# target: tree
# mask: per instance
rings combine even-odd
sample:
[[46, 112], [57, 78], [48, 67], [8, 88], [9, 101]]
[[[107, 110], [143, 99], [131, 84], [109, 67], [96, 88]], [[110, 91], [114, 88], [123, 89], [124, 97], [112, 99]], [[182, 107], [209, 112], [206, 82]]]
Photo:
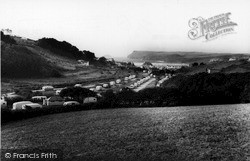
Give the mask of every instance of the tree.
[[133, 62], [129, 62], [128, 61], [127, 66], [134, 67], [135, 66]]
[[59, 41], [53, 38], [43, 38], [38, 40], [38, 45], [43, 48], [47, 49], [58, 55], [60, 55], [68, 58], [75, 59], [82, 59], [83, 57], [83, 53], [75, 46], [65, 41]]
[[17, 44], [15, 40], [10, 36], [9, 35], [5, 35], [1, 30], [1, 41], [4, 41], [5, 43], [12, 44]]
[[100, 103], [102, 107], [100, 108], [112, 108], [117, 106], [116, 97], [115, 92], [114, 94], [113, 90], [108, 90], [102, 94], [102, 97], [100, 101], [98, 102]]
[[60, 96], [63, 97], [69, 97], [73, 98], [73, 99], [78, 101], [81, 102], [85, 99], [83, 98], [90, 97], [95, 97], [96, 95], [96, 93], [88, 89], [79, 87], [69, 87], [64, 89], [60, 92]]
[[85, 50], [83, 50], [84, 60], [90, 61], [94, 61], [96, 59], [95, 54], [89, 51]]
[[32, 93], [31, 89], [24, 89], [20, 90], [15, 90], [15, 94], [22, 96], [27, 99], [30, 99], [33, 95], [33, 91]]
[[245, 85], [244, 89], [241, 94], [240, 96], [241, 102], [248, 103], [250, 102], [250, 84], [246, 85]]
[[200, 65], [196, 62], [195, 62], [191, 65], [194, 67]]
[[43, 48], [47, 49], [58, 55], [60, 55], [69, 58], [79, 60], [77, 59], [82, 59], [87, 61], [91, 61], [91, 62], [95, 60], [96, 59], [95, 54], [89, 51], [85, 50], [81, 51], [75, 46], [65, 41], [59, 41], [53, 38], [43, 38], [38, 40], [38, 45]]
[[104, 57], [100, 57], [98, 60], [98, 61], [101, 65], [105, 65], [107, 63], [107, 59]]
[[130, 105], [134, 104], [134, 101], [135, 103], [137, 97], [137, 93], [132, 90], [128, 88], [123, 88], [117, 95], [117, 102], [121, 104]]
[[142, 66], [144, 67], [142, 68], [149, 69], [153, 67], [153, 66], [151, 62], [144, 62]]

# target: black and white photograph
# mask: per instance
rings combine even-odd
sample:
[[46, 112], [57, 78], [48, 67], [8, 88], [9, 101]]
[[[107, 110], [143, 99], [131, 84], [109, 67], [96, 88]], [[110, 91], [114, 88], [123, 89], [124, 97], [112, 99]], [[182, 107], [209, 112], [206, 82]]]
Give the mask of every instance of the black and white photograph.
[[250, 4], [250, 0], [0, 0], [0, 15], [1, 45], [0, 49], [1, 69], [1, 140], [0, 144], [2, 161], [250, 161]]

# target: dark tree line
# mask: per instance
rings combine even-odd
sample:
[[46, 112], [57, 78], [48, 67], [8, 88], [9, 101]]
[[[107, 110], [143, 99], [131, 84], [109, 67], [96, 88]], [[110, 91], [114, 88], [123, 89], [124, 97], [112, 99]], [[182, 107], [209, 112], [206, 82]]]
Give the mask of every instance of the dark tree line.
[[161, 76], [167, 74], [175, 74], [175, 71], [174, 70], [164, 69], [160, 69], [160, 70], [156, 68], [156, 69], [153, 68], [151, 73], [154, 75], [159, 76]]
[[67, 57], [73, 59], [77, 59], [75, 60], [82, 59], [88, 61], [93, 61], [96, 59], [95, 54], [91, 52], [86, 50], [80, 51], [77, 47], [72, 45], [69, 43], [65, 41], [59, 41], [53, 38], [43, 38], [38, 40], [38, 45], [43, 48], [47, 49], [55, 53], [56, 54]]
[[201, 105], [222, 104], [245, 103], [250, 103], [250, 73], [242, 73], [226, 74], [218, 73], [210, 74], [204, 73], [200, 73], [190, 76], [179, 76], [175, 81], [177, 86], [168, 86], [169, 82], [164, 82], [163, 87], [155, 88], [150, 88], [137, 92], [137, 93], [129, 89], [123, 90], [116, 94], [111, 91], [106, 92], [103, 96], [99, 103], [104, 107], [138, 107], [151, 106], [155, 107], [160, 106], [174, 106]]
[[[177, 79], [175, 79], [177, 85], [176, 87], [180, 92], [182, 99], [180, 100], [181, 104], [186, 105], [190, 105], [195, 104], [199, 105], [208, 104], [222, 104], [239, 103], [250, 102], [249, 92], [250, 82], [250, 73], [234, 73], [230, 74], [216, 73], [210, 74], [204, 73], [201, 73], [190, 76], [181, 76]], [[162, 86], [168, 86], [169, 82], [165, 82]]]

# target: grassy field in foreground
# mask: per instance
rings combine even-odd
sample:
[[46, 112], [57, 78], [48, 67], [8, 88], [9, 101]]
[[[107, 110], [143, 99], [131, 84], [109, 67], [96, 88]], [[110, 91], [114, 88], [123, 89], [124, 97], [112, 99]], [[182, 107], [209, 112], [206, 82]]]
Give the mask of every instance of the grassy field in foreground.
[[63, 150], [65, 160], [166, 160], [173, 160], [177, 161], [186, 160], [190, 161], [199, 160], [205, 161], [214, 160], [231, 160], [236, 161], [247, 160], [247, 156], [250, 157], [250, 104], [241, 104], [239, 105], [198, 106], [163, 108], [138, 108], [83, 111], [52, 115], [29, 119], [18, 122], [7, 124], [2, 127], [2, 149], [23, 149], [27, 148], [52, 149], [54, 148]]

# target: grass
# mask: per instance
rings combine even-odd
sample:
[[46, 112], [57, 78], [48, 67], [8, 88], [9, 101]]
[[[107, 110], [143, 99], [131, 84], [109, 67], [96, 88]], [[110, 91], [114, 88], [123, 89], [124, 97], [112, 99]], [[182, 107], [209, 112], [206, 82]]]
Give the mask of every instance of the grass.
[[45, 116], [29, 119], [14, 123], [12, 123], [2, 126], [2, 141], [1, 148], [6, 149], [23, 149], [27, 148], [52, 149], [54, 148], [63, 150], [65, 160], [174, 160], [178, 161], [183, 160], [203, 160], [207, 161], [212, 160], [245, 160], [250, 153], [250, 127], [249, 129], [250, 122], [249, 118], [250, 114], [250, 104], [242, 104], [240, 105], [200, 106], [164, 108], [139, 108], [99, 110], [75, 112]]

